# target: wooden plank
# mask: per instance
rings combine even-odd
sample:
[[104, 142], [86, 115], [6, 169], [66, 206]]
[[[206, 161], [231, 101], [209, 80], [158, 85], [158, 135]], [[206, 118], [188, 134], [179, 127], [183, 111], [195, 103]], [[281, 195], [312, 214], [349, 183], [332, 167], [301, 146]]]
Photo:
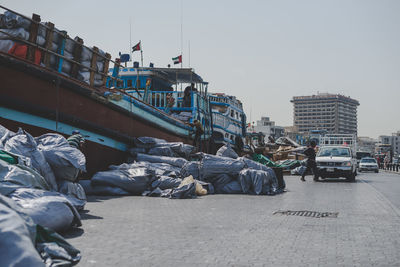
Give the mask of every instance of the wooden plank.
[[[36, 45], [38, 31], [40, 20], [41, 22], [40, 16], [36, 14], [33, 14], [32, 16], [32, 20], [29, 33], [29, 37], [28, 41], [31, 43], [35, 43]], [[35, 57], [35, 52], [36, 48], [29, 45], [28, 46], [28, 47], [26, 59], [30, 61], [34, 61]]]
[[[77, 43], [75, 43], [73, 54], [73, 60], [76, 62], [81, 62], [81, 57], [83, 46], [83, 41], [81, 38], [77, 37], [76, 38]], [[70, 73], [71, 77], [76, 78], [77, 78], [79, 70], [79, 65], [76, 63], [72, 63], [71, 71]]]
[[91, 62], [90, 77], [90, 86], [94, 86], [94, 82], [95, 70], [97, 70], [97, 54], [99, 50], [98, 48], [94, 46], [93, 49], [93, 53]]
[[112, 56], [108, 53], [107, 52], [105, 56], [106, 58], [104, 63], [103, 76], [104, 74], [103, 79], [103, 85], [106, 85], [107, 78], [108, 72], [109, 64], [111, 57]]
[[[46, 30], [46, 37], [45, 46], [46, 50], [51, 50], [52, 46], [53, 39], [54, 25], [53, 23], [49, 22], [47, 22], [46, 25], [48, 27]], [[45, 50], [43, 60], [44, 65], [48, 68], [50, 67], [50, 56], [51, 54]]]

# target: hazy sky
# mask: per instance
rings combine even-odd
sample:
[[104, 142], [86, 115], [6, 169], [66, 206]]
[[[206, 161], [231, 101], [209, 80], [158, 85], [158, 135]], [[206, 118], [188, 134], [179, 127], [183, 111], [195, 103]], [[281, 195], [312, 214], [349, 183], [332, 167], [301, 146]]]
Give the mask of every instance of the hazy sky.
[[[292, 96], [315, 94], [319, 92], [339, 93], [357, 99], [360, 103], [358, 110], [358, 130], [360, 136], [376, 137], [400, 130], [399, 116], [400, 110], [400, 0], [338, 0], [326, 1], [322, 0], [226, 1], [209, 0], [195, 1], [167, 0], [113, 1], [2, 0], [0, 4], [29, 16], [33, 13], [41, 15], [42, 21], [51, 21], [60, 29], [66, 30], [71, 37], [80, 36], [88, 46], [96, 46], [116, 57], [119, 52], [130, 52], [130, 20], [132, 27], [131, 34], [132, 46], [142, 39], [145, 66], [150, 62], [162, 68], [172, 63], [171, 58], [181, 54], [181, 19], [183, 34], [183, 55], [184, 67], [188, 66], [189, 42], [190, 46], [190, 64], [209, 84], [209, 91], [222, 92], [236, 96], [242, 101], [249, 120], [256, 121], [262, 116], [268, 116], [280, 126], [293, 125], [293, 106], [290, 102]], [[135, 60], [139, 60], [140, 54], [136, 51]]]

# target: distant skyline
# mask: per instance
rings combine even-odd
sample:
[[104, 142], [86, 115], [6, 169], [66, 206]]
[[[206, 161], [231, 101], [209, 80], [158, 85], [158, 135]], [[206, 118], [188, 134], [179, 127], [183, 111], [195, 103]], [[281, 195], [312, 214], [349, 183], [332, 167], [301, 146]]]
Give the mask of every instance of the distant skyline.
[[[209, 91], [234, 95], [243, 102], [248, 121], [257, 121], [263, 116], [269, 117], [280, 126], [293, 126], [293, 106], [290, 102], [293, 96], [310, 95], [320, 93], [342, 94], [358, 100], [358, 135], [376, 138], [380, 135], [389, 135], [400, 130], [399, 116], [400, 112], [400, 0], [308, 0], [192, 1], [175, 0], [171, 1], [119, 1], [55, 1], [3, 0], [1, 4], [30, 17], [34, 13], [41, 15], [42, 21], [51, 21], [60, 29], [66, 30], [71, 37], [79, 36], [84, 39], [86, 45], [98, 47], [117, 58], [119, 52], [129, 53], [131, 47], [141, 39], [145, 66], [152, 62], [157, 67], [165, 67], [172, 62], [172, 58], [180, 55], [182, 46], [184, 67], [189, 67], [189, 42], [190, 46], [190, 64], [203, 79], [209, 82]], [[140, 61], [140, 52], [134, 54], [134, 61]]]

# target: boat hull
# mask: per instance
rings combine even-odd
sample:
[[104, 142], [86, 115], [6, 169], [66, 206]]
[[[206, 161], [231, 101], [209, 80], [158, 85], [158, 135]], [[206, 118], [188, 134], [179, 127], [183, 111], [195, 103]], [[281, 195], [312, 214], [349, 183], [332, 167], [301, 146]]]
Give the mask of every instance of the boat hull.
[[[92, 88], [79, 81], [69, 78], [55, 72], [5, 54], [0, 54], [0, 124], [13, 131], [21, 127], [35, 136], [49, 132], [54, 132], [69, 136], [73, 130], [80, 130], [87, 140], [84, 150], [87, 160], [87, 166], [88, 174], [92, 174], [97, 171], [106, 169], [111, 164], [119, 164], [126, 160], [128, 148], [133, 145], [133, 137], [148, 136], [160, 138], [173, 142], [193, 143], [188, 126], [181, 126], [182, 122], [169, 118], [165, 119], [165, 114], [150, 106], [146, 106], [145, 112], [161, 118], [158, 122], [153, 119], [146, 120], [146, 113], [139, 115], [117, 105]], [[202, 147], [208, 147], [206, 141]], [[161, 120], [165, 125], [159, 124]]]

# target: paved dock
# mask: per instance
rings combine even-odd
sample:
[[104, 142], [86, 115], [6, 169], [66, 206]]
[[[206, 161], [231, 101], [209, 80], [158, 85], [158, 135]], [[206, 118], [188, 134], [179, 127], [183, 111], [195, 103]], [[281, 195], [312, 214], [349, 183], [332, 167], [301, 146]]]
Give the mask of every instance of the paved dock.
[[[389, 200], [369, 183], [359, 179], [355, 184], [335, 180], [315, 183], [309, 175], [307, 182], [300, 182], [298, 176], [285, 177], [288, 192], [277, 196], [213, 195], [187, 200], [174, 200], [161, 198], [139, 197], [90, 197], [83, 216], [83, 227], [68, 234], [68, 240], [82, 252], [82, 259], [78, 266], [400, 266], [400, 212]], [[338, 212], [338, 218], [320, 218], [274, 214], [277, 210], [305, 210], [321, 212]]]

